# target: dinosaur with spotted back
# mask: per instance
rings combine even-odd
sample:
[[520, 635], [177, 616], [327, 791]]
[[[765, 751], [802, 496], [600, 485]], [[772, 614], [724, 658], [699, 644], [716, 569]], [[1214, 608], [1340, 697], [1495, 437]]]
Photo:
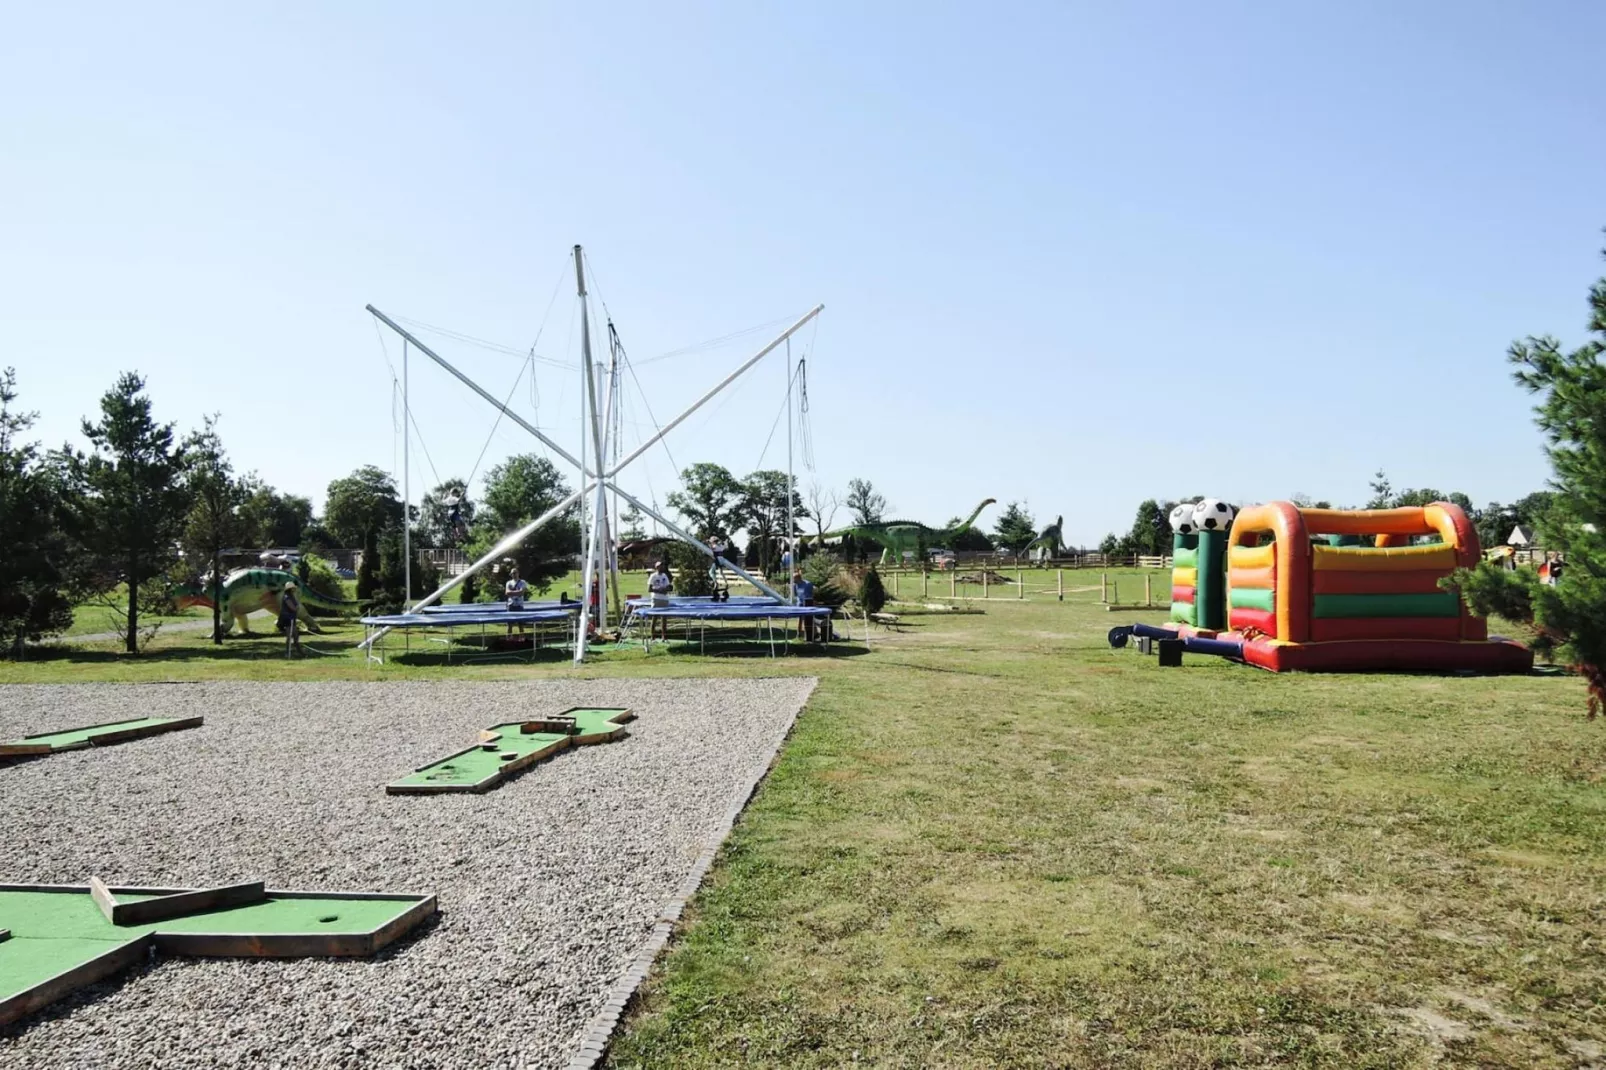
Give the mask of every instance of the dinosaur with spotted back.
[[[310, 632], [322, 632], [307, 610], [311, 607], [353, 616], [360, 608], [360, 602], [329, 599], [299, 582], [294, 574], [280, 569], [247, 568], [232, 571], [224, 579], [222, 585], [222, 632], [226, 637], [235, 625], [246, 636], [252, 635], [247, 616], [258, 609], [266, 610], [276, 617], [279, 611], [282, 593], [287, 583], [297, 582], [300, 599], [298, 618]], [[180, 608], [195, 606], [213, 607], [213, 600], [201, 584], [184, 584], [175, 588], [176, 601]]]
[[917, 556], [927, 548], [943, 545], [971, 528], [983, 510], [988, 506], [995, 503], [995, 499], [989, 498], [981, 502], [967, 520], [948, 528], [934, 529], [914, 521], [898, 520], [851, 526], [815, 536], [815, 541], [851, 534], [855, 539], [872, 542], [883, 547], [882, 564], [894, 563], [901, 560], [903, 552], [908, 551]]

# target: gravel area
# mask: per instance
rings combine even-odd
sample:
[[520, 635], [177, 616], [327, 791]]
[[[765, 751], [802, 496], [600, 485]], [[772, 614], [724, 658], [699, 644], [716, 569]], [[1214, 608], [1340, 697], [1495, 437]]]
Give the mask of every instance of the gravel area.
[[[813, 679], [477, 683], [233, 683], [0, 687], [0, 738], [135, 716], [205, 714], [204, 727], [0, 767], [0, 882], [83, 883], [93, 874], [112, 884], [191, 887], [263, 878], [271, 888], [437, 893], [439, 919], [371, 960], [202, 960], [163, 956], [0, 1032], [0, 1067], [544, 1067], [564, 1064], [704, 848], [720, 836], [732, 799], [755, 781], [815, 685]], [[386, 796], [382, 785], [406, 771], [472, 742], [481, 727], [578, 705], [631, 707], [638, 715], [624, 741], [566, 751], [485, 795]]]

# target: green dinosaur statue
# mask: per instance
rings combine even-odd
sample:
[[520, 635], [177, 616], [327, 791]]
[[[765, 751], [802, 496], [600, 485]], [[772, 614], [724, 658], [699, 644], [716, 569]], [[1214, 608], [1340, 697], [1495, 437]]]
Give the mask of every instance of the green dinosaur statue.
[[1065, 549], [1062, 537], [1063, 516], [1057, 516], [1054, 523], [1047, 526], [1024, 548], [1024, 552], [1035, 559], [1042, 557], [1053, 558], [1063, 556]]
[[873, 542], [883, 547], [881, 564], [900, 562], [904, 552], [908, 551], [918, 556], [928, 548], [942, 545], [970, 529], [981, 512], [997, 500], [988, 497], [978, 505], [968, 519], [950, 528], [934, 529], [914, 521], [898, 520], [851, 526], [817, 536], [816, 540], [852, 535], [855, 539]]
[[[236, 624], [244, 635], [251, 636], [247, 615], [258, 609], [266, 610], [276, 617], [279, 611], [281, 594], [286, 583], [297, 580], [301, 596], [298, 617], [310, 632], [322, 632], [308, 612], [308, 606], [339, 613], [353, 614], [360, 609], [360, 602], [328, 599], [300, 583], [294, 574], [279, 569], [249, 568], [231, 571], [222, 582], [222, 632], [225, 637]], [[180, 608], [195, 606], [213, 607], [213, 600], [200, 584], [182, 584], [174, 588], [175, 599]]]

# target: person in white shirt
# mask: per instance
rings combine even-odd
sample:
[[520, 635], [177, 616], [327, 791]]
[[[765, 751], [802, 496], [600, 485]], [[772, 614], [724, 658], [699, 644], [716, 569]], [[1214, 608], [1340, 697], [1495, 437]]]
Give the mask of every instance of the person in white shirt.
[[529, 588], [528, 584], [520, 576], [518, 569], [514, 567], [504, 589], [504, 596], [506, 601], [511, 604], [519, 604], [525, 601]]
[[[654, 570], [649, 578], [648, 589], [651, 599], [651, 603], [654, 608], [667, 608], [670, 603], [670, 593], [673, 588], [673, 582], [666, 561], [660, 560], [655, 563]], [[655, 617], [649, 620], [649, 637], [657, 637], [661, 631], [662, 638], [667, 641], [667, 618]]]

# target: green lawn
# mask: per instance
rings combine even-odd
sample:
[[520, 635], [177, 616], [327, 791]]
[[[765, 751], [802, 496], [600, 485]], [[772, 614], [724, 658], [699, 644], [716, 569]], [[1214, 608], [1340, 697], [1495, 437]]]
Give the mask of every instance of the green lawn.
[[[104, 599], [79, 604], [74, 607], [73, 623], [65, 634], [69, 636], [115, 632], [121, 633], [126, 626], [124, 614], [126, 610], [126, 587], [120, 585]], [[204, 607], [192, 607], [174, 615], [151, 615], [141, 614], [139, 619], [141, 631], [156, 623], [165, 624], [207, 620], [212, 612]]]
[[[1024, 600], [996, 598], [978, 615], [906, 614], [902, 633], [872, 632], [872, 651], [777, 659], [608, 651], [577, 672], [562, 658], [536, 665], [363, 664], [349, 655], [285, 663], [272, 640], [230, 641], [218, 655], [197, 636], [161, 637], [137, 660], [97, 649], [0, 669], [0, 680], [609, 676], [817, 675], [821, 682], [773, 772], [746, 812], [613, 1049], [611, 1066], [1195, 1067], [1200, 1066], [1581, 1066], [1600, 1061], [1606, 1042], [1606, 723], [1584, 721], [1584, 688], [1572, 677], [1276, 676], [1191, 655], [1179, 671], [1104, 643], [1106, 629], [1133, 618], [1099, 608], [1098, 573], [1067, 573], [1063, 605], [1040, 572]], [[316, 644], [341, 650], [357, 638], [349, 626]]]

